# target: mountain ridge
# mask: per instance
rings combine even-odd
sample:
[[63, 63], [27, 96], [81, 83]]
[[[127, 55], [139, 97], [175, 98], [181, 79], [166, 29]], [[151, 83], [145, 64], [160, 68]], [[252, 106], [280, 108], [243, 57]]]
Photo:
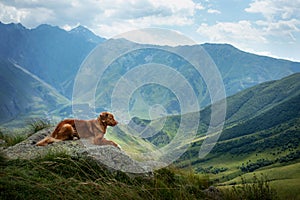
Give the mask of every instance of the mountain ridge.
[[[32, 29], [28, 29], [21, 24], [4, 24], [0, 22], [0, 58], [15, 63], [25, 69], [56, 89], [61, 94], [71, 100], [73, 89], [74, 80], [80, 66], [88, 54], [98, 45], [104, 42], [110, 42], [94, 34], [86, 28], [82, 26], [76, 27], [70, 31], [66, 31], [58, 27], [44, 24]], [[216, 64], [221, 74], [226, 92], [227, 97], [240, 91], [263, 82], [272, 80], [276, 80], [296, 72], [300, 71], [300, 63], [280, 59], [276, 59], [264, 56], [260, 56], [242, 51], [229, 44], [213, 44], [208, 43], [190, 46], [165, 47], [164, 52], [178, 52], [183, 51], [188, 52], [192, 55], [202, 49], [204, 49]], [[204, 82], [200, 76], [195, 76], [195, 70], [188, 71], [193, 68], [186, 62], [178, 62], [177, 57], [173, 55], [162, 56], [156, 48], [164, 48], [154, 45], [144, 45], [130, 42], [124, 39], [118, 39], [111, 43], [111, 50], [124, 43], [130, 43], [131, 48], [138, 47], [151, 50], [129, 54], [113, 63], [111, 73], [106, 76], [112, 78], [110, 82], [118, 81], [118, 79], [122, 74], [136, 65], [146, 64], [152, 60], [164, 65], [176, 66], [176, 70], [181, 74], [191, 83], [200, 103], [200, 108], [210, 104], [209, 94]], [[134, 110], [141, 113], [148, 109], [141, 108], [141, 106], [151, 106], [154, 104], [162, 104], [170, 115], [178, 112], [179, 107], [173, 94], [168, 91], [161, 88], [142, 87], [133, 98], [130, 106]], [[107, 88], [104, 90], [97, 90], [96, 99], [96, 103], [97, 111], [105, 109], [110, 110], [108, 101], [111, 94], [111, 88], [105, 81], [96, 86], [99, 88]], [[71, 112], [67, 112], [65, 117], [69, 116]], [[201, 56], [196, 59], [201, 60]], [[134, 61], [130, 58], [136, 58]], [[136, 104], [142, 102], [144, 104]]]

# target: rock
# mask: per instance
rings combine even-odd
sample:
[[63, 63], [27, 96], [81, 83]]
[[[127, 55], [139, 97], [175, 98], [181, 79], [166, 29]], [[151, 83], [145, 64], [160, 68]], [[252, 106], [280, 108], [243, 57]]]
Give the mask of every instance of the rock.
[[54, 128], [48, 128], [40, 131], [34, 134], [28, 138], [24, 141], [8, 148], [3, 151], [9, 159], [32, 159], [44, 156], [46, 154], [50, 152], [63, 152], [74, 157], [87, 156], [92, 158], [101, 164], [112, 170], [116, 170], [132, 174], [151, 174], [153, 170], [152, 167], [149, 166], [134, 160], [128, 156], [125, 152], [113, 146], [107, 145], [103, 146], [95, 145], [91, 144], [89, 139], [84, 139], [68, 141], [64, 141], [58, 142], [44, 146], [36, 146], [35, 144], [40, 140], [47, 136], [52, 132]]

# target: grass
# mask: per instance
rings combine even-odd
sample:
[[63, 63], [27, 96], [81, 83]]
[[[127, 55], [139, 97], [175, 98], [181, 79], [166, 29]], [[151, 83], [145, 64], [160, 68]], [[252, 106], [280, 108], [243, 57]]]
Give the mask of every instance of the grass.
[[208, 185], [208, 179], [205, 177], [191, 174], [187, 175], [179, 170], [169, 169], [162, 169], [155, 172], [153, 176], [135, 176], [131, 177], [125, 173], [109, 171], [104, 167], [87, 157], [79, 158], [73, 158], [62, 152], [56, 154], [52, 152], [45, 156], [34, 160], [12, 160], [2, 162], [0, 176], [0, 189], [1, 199], [145, 199], [201, 199], [204, 195], [203, 191]]
[[1, 132], [0, 133], [0, 139], [3, 140], [3, 143], [0, 145], [5, 147], [12, 146], [23, 141], [28, 137], [27, 135], [17, 134], [5, 134]]
[[[264, 152], [257, 155], [253, 154], [247, 154], [236, 156], [224, 153], [222, 157], [212, 158], [207, 162], [198, 164], [202, 167], [209, 167], [220, 168], [225, 166], [229, 169], [224, 172], [217, 174], [209, 174], [211, 181], [206, 174], [194, 174], [194, 171], [179, 169], [174, 167], [164, 168], [157, 171], [151, 176], [142, 176], [132, 177], [127, 174], [120, 172], [113, 172], [109, 171], [104, 167], [87, 157], [75, 158], [68, 155], [64, 152], [50, 152], [44, 156], [33, 160], [6, 160], [5, 156], [0, 153], [0, 193], [1, 199], [82, 199], [194, 199], [213, 199], [220, 196], [224, 199], [254, 199], [259, 197], [261, 199], [274, 199], [276, 194], [274, 187], [278, 193], [278, 197], [281, 199], [291, 198], [289, 199], [299, 198], [298, 194], [294, 192], [287, 192], [297, 190], [297, 184], [298, 176], [293, 178], [292, 174], [288, 177], [275, 177], [270, 174], [267, 167], [257, 170], [267, 174], [270, 180], [254, 177], [252, 181], [249, 181], [254, 173], [247, 173], [244, 180], [240, 181], [236, 178], [241, 174], [238, 166], [250, 159], [253, 160], [262, 157], [270, 156], [268, 152]], [[5, 145], [13, 145], [25, 139], [32, 134], [42, 129], [50, 126], [50, 122], [37, 119], [29, 123], [30, 134], [23, 136], [19, 134], [11, 135], [1, 133], [0, 136], [5, 141]], [[220, 186], [221, 190], [214, 191], [212, 196], [204, 191], [212, 184], [212, 181], [218, 179], [223, 181], [232, 179], [227, 184], [235, 182], [235, 186]], [[289, 186], [286, 190], [282, 191], [282, 185]], [[290, 168], [281, 168], [281, 170], [290, 170]], [[279, 170], [273, 174], [282, 174]], [[298, 172], [295, 167], [293, 172]], [[293, 193], [292, 197], [289, 193]]]
[[45, 128], [47, 128], [51, 126], [50, 120], [43, 118], [39, 118], [35, 119], [31, 119], [28, 123], [28, 125], [32, 133], [32, 134], [37, 132]]
[[[275, 166], [275, 165], [258, 170], [256, 172], [248, 173], [243, 175], [244, 179], [248, 181], [249, 182], [251, 182], [251, 177], [255, 174], [263, 174], [267, 176], [270, 181], [270, 186], [271, 186], [275, 189], [276, 189], [278, 196], [279, 199], [300, 199], [300, 190], [299, 192], [300, 184], [300, 162], [295, 162], [297, 163], [291, 163], [288, 165], [279, 165]], [[224, 184], [241, 184], [240, 178], [238, 177], [237, 177]]]
[[[208, 156], [209, 160], [190, 166], [191, 167], [196, 169], [196, 173], [198, 168], [202, 168], [206, 169], [211, 167], [214, 168], [227, 168], [227, 170], [216, 174], [208, 173], [209, 176], [212, 182], [216, 184], [218, 188], [231, 188], [233, 191], [232, 185], [242, 185], [241, 176], [243, 176], [247, 183], [252, 183], [254, 174], [263, 174], [267, 176], [269, 181], [269, 186], [276, 190], [278, 199], [300, 199], [300, 190], [299, 192], [300, 184], [300, 159], [285, 163], [281, 163], [277, 162], [271, 165], [266, 166], [258, 169], [253, 172], [244, 173], [239, 168], [243, 162], [245, 164], [250, 161], [254, 162], [259, 159], [263, 158], [267, 158], [273, 161], [276, 157], [280, 157], [286, 155], [289, 151], [283, 151], [279, 154], [273, 155], [274, 150], [270, 151], [266, 151], [258, 153], [245, 154], [239, 155], [233, 155], [224, 153], [222, 156], [213, 157], [213, 155]], [[194, 161], [193, 158], [190, 162]]]
[[153, 174], [143, 175], [130, 175], [122, 172], [110, 171], [100, 164], [88, 157], [72, 157], [64, 152], [55, 152], [51, 151], [42, 157], [31, 160], [7, 160], [0, 155], [0, 193], [1, 199], [102, 199], [141, 199], [145, 200], [150, 199], [213, 199], [217, 197], [225, 198], [240, 199], [240, 190], [243, 190], [244, 199], [252, 199], [257, 196], [256, 188], [260, 195], [269, 195], [273, 199], [272, 193], [267, 180], [257, 178], [256, 183], [250, 187], [245, 183], [241, 188], [237, 186], [223, 190], [216, 190], [211, 193], [207, 193], [211, 183], [207, 175], [194, 174], [192, 171], [179, 169], [172, 166], [155, 171]]
[[258, 199], [263, 200], [267, 200], [278, 199], [277, 192], [272, 187], [271, 189], [270, 183], [267, 178], [266, 176], [262, 175], [258, 178], [254, 173], [251, 183], [250, 183], [243, 177], [241, 177], [241, 184], [232, 186], [233, 187], [229, 189], [227, 188], [222, 190], [223, 195], [223, 199], [234, 200], [244, 199], [251, 200], [256, 200]]
[[4, 140], [3, 141], [0, 145], [1, 146], [6, 147], [13, 146], [23, 141], [35, 133], [45, 128], [47, 128], [51, 126], [51, 124], [49, 120], [42, 118], [38, 118], [36, 119], [32, 119], [28, 121], [27, 122], [27, 126], [26, 126], [22, 128], [14, 129], [13, 131], [6, 128], [0, 127], [0, 140]]

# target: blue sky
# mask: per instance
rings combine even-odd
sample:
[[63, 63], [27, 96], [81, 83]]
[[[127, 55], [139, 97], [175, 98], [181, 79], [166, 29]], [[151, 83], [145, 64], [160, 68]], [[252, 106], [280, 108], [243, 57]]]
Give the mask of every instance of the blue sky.
[[98, 35], [107, 38], [113, 37], [126, 31], [149, 27], [164, 28], [176, 30], [191, 38], [198, 43], [229, 43], [245, 51], [263, 55], [300, 61], [300, 0], [193, 0], [83, 0], [66, 0], [62, 1], [46, 0], [0, 0], [0, 21], [4, 23], [20, 23], [29, 28], [33, 28], [41, 24], [45, 23], [60, 27], [69, 30], [79, 25], [82, 25], [88, 28]]

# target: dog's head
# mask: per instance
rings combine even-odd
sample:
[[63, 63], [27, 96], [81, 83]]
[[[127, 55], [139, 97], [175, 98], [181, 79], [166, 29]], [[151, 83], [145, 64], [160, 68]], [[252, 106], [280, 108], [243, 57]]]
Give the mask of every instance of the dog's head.
[[113, 114], [112, 114], [108, 112], [102, 112], [101, 114], [100, 112], [99, 118], [103, 124], [105, 124], [109, 126], [114, 126], [118, 124], [118, 123], [114, 118]]

